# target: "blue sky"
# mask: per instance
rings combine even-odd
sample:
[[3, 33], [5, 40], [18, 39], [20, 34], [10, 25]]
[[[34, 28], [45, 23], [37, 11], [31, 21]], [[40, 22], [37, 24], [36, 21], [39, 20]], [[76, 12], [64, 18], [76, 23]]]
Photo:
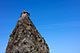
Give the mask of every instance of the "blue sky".
[[9, 0], [0, 0], [0, 53], [5, 53], [5, 50], [8, 43], [9, 37], [11, 33], [15, 27], [18, 20], [20, 16], [22, 11], [25, 10], [30, 13], [30, 18], [33, 22], [36, 27], [40, 33], [44, 38], [48, 44], [48, 45], [50, 49], [50, 53], [80, 53], [80, 1], [78, 0], [11, 0], [13, 1]]

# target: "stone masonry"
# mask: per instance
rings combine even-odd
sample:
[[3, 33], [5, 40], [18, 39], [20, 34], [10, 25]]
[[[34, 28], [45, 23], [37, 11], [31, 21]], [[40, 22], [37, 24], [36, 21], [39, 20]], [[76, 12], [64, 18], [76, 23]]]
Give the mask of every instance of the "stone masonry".
[[33, 23], [32, 22], [29, 17], [29, 13], [24, 11], [23, 11], [20, 17], [20, 19], [19, 19], [15, 28], [11, 34], [9, 39], [7, 49], [6, 47], [6, 52], [4, 53], [49, 53], [49, 49], [47, 44], [44, 39], [37, 30]]

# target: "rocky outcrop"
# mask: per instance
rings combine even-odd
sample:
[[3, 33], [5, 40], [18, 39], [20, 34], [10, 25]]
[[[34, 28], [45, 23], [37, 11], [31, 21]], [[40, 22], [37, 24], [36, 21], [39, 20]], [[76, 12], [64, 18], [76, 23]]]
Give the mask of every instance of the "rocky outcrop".
[[43, 37], [42, 38], [39, 32], [38, 32], [36, 28], [32, 22], [29, 17], [29, 13], [24, 11], [23, 11], [19, 20], [18, 21], [16, 26], [12, 33], [11, 33], [8, 44], [6, 51], [6, 53], [49, 53], [49, 49], [48, 46]]

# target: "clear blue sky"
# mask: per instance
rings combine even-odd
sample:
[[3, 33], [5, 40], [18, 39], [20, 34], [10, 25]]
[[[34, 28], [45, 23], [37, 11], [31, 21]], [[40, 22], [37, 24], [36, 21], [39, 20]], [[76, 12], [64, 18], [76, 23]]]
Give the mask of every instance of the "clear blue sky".
[[19, 18], [21, 13], [23, 10], [24, 9], [30, 13], [30, 17], [36, 27], [40, 33], [44, 38], [48, 44], [48, 45], [50, 49], [50, 53], [80, 53], [80, 1], [78, 0], [0, 0], [0, 53], [5, 53], [5, 50], [8, 43], [9, 37], [11, 33], [15, 27], [17, 22]]

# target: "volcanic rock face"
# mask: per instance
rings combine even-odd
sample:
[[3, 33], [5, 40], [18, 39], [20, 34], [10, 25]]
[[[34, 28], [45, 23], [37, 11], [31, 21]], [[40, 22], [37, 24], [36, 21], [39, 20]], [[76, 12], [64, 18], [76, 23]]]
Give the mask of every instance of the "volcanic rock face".
[[32, 22], [29, 17], [29, 13], [24, 11], [23, 11], [20, 18], [17, 23], [16, 27], [15, 28], [11, 34], [10, 37], [6, 51], [6, 53], [49, 53], [49, 49], [47, 44], [46, 43], [43, 37], [41, 37], [41, 36]]

